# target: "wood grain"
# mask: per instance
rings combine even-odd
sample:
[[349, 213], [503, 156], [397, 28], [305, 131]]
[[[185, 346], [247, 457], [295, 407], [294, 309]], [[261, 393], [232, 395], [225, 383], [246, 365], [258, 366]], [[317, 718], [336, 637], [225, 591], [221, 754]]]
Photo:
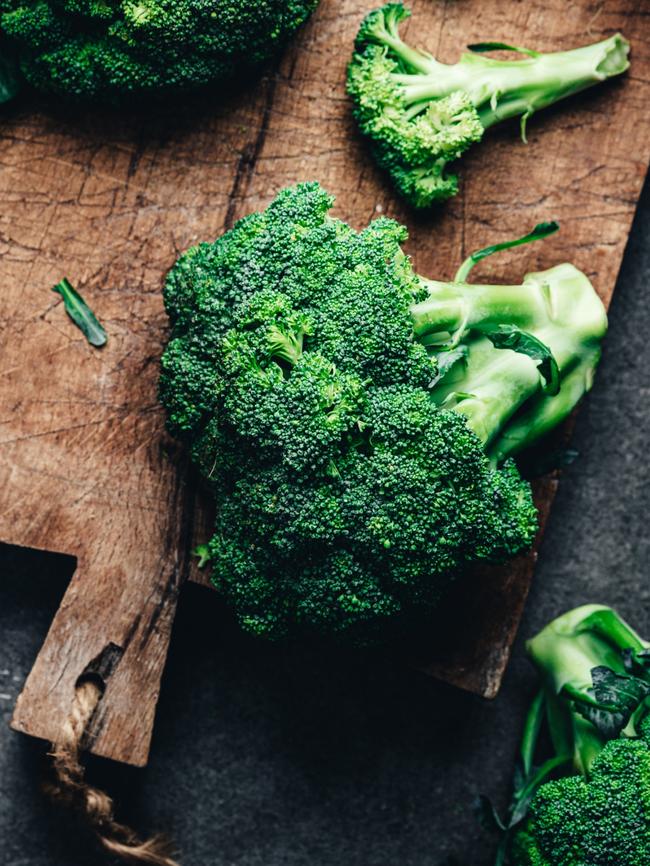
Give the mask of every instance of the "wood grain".
[[[413, 216], [395, 198], [354, 131], [344, 90], [345, 63], [368, 0], [323, 0], [317, 13], [273, 71], [251, 89], [130, 114], [66, 110], [33, 101], [6, 110], [0, 126], [0, 264], [4, 293], [0, 324], [0, 541], [74, 554], [79, 565], [17, 706], [13, 724], [18, 730], [47, 739], [54, 738], [69, 707], [76, 678], [102, 661], [107, 687], [93, 726], [93, 752], [134, 764], [146, 763], [158, 692], [179, 588], [190, 571], [190, 537], [205, 534], [206, 515], [195, 513], [195, 493], [178, 450], [166, 439], [156, 397], [157, 364], [167, 328], [160, 297], [161, 277], [183, 249], [200, 239], [212, 239], [245, 213], [264, 206], [285, 184], [316, 178], [337, 196], [335, 213], [358, 227], [383, 212], [410, 225], [409, 250], [420, 273], [450, 278], [467, 252], [555, 217], [563, 231], [549, 241], [484, 263], [476, 278], [519, 279], [523, 272], [570, 260], [589, 274], [604, 300], [609, 302], [650, 155], [650, 52], [646, 14], [636, 0], [523, 2], [414, 0], [409, 37], [451, 61], [468, 42], [497, 38], [546, 50], [568, 48], [621, 29], [633, 44], [633, 69], [627, 77], [532, 119], [528, 147], [520, 143], [516, 123], [494, 132], [463, 161], [461, 195], [430, 217]], [[533, 556], [457, 590], [476, 601], [457, 645], [437, 653], [427, 669], [449, 681], [486, 695], [496, 694], [532, 575]], [[59, 298], [48, 291], [65, 274], [79, 288], [109, 331], [109, 342], [103, 350], [91, 349], [66, 317]], [[543, 513], [547, 514], [556, 484], [550, 479], [537, 490]]]

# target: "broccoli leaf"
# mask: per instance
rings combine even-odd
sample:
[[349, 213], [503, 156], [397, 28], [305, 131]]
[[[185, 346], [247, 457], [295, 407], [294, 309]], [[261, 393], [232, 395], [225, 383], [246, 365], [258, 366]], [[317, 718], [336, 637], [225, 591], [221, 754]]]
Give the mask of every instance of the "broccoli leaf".
[[533, 762], [537, 751], [542, 723], [546, 715], [547, 706], [544, 691], [540, 690], [534, 699], [528, 712], [520, 749], [520, 761], [515, 768], [512, 796], [505, 821], [501, 818], [489, 799], [483, 795], [476, 802], [481, 822], [485, 828], [497, 828], [500, 837], [494, 866], [503, 866], [507, 861], [512, 834], [527, 817], [531, 803], [537, 791], [553, 774], [559, 768], [571, 760], [567, 754], [555, 755], [538, 766]]
[[592, 669], [593, 699], [589, 696], [575, 697], [574, 704], [577, 712], [593, 724], [602, 735], [609, 739], [619, 736], [640, 704], [650, 695], [650, 684], [632, 675], [618, 674], [606, 666], [599, 666]]
[[623, 708], [628, 707], [633, 708], [650, 693], [650, 685], [637, 677], [618, 674], [605, 666], [597, 666], [592, 671], [593, 690], [597, 701], [603, 704], [619, 705]]
[[479, 823], [483, 829], [489, 831], [496, 830], [500, 832], [505, 832], [508, 828], [501, 818], [495, 806], [489, 797], [483, 794], [479, 794], [474, 801], [474, 810]]
[[520, 329], [516, 325], [500, 325], [498, 329], [485, 333], [497, 349], [509, 349], [525, 355], [539, 362], [539, 371], [545, 381], [544, 391], [550, 395], [556, 395], [560, 389], [560, 380], [558, 364], [549, 347], [533, 335]]
[[70, 283], [67, 278], [63, 279], [51, 289], [62, 296], [65, 308], [69, 316], [82, 332], [90, 344], [96, 347], [102, 347], [107, 341], [106, 331], [81, 296]]
[[515, 770], [512, 799], [508, 809], [508, 818], [504, 821], [489, 798], [482, 794], [476, 799], [475, 807], [479, 821], [485, 830], [496, 829], [500, 835], [494, 866], [504, 866], [507, 860], [512, 835], [527, 817], [532, 800], [539, 789], [552, 775], [555, 771], [570, 761], [568, 755], [557, 755], [547, 760], [539, 767], [533, 766], [526, 772], [523, 766], [518, 765]]
[[452, 349], [442, 351], [436, 356], [438, 369], [436, 374], [429, 384], [429, 387], [433, 387], [439, 383], [459, 362], [467, 359], [469, 352], [468, 346], [461, 344]]
[[470, 44], [466, 47], [471, 51], [477, 53], [482, 53], [500, 50], [510, 51], [526, 55], [532, 57], [539, 57], [540, 53], [531, 49], [514, 46], [500, 42], [483, 42]]
[[638, 675], [645, 677], [650, 673], [650, 649], [636, 651], [630, 648], [623, 651], [622, 655], [625, 669], [628, 673]]
[[535, 794], [541, 785], [547, 781], [555, 770], [567, 763], [571, 759], [566, 755], [557, 755], [547, 760], [539, 767], [532, 767], [529, 776], [522, 776], [514, 792], [512, 809], [509, 827], [514, 828], [526, 817], [531, 802]]
[[[533, 767], [535, 753], [543, 720], [546, 713], [546, 705], [544, 691], [540, 690], [535, 697], [529, 709], [526, 719], [520, 747], [521, 766], [524, 775], [530, 775]], [[518, 782], [518, 778], [515, 781], [515, 790], [519, 787]]]

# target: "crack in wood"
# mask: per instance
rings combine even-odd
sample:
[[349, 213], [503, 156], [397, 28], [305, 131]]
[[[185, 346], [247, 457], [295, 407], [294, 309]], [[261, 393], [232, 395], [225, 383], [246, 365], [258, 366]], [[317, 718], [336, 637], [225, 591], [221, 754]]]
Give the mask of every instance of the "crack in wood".
[[95, 656], [86, 666], [77, 679], [75, 685], [78, 686], [86, 679], [96, 678], [101, 684], [104, 690], [108, 681], [116, 669], [124, 654], [125, 646], [118, 645], [113, 642], [109, 642], [100, 653]]
[[248, 143], [243, 149], [238, 162], [232, 187], [228, 197], [228, 204], [223, 224], [224, 231], [231, 229], [234, 223], [238, 204], [245, 196], [264, 146], [269, 129], [271, 114], [276, 92], [278, 80], [278, 75], [274, 72], [264, 79], [265, 96], [261, 120], [257, 135], [253, 141]]

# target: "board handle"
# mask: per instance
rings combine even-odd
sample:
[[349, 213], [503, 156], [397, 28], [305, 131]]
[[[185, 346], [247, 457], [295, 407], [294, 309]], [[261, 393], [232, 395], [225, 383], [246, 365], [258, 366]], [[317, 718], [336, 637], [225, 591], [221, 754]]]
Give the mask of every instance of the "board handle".
[[91, 562], [79, 556], [78, 565], [34, 665], [17, 700], [11, 724], [13, 730], [54, 743], [58, 742], [68, 721], [78, 685], [90, 677], [101, 684], [102, 694], [84, 733], [83, 748], [99, 756], [139, 767], [145, 766], [148, 759], [161, 678], [167, 654], [183, 571], [163, 553], [161, 560], [144, 567], [145, 563]]

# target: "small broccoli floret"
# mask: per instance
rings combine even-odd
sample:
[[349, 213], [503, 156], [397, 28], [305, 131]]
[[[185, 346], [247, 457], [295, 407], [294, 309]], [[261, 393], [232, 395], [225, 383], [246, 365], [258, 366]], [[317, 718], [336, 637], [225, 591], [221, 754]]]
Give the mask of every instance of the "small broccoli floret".
[[245, 74], [273, 56], [293, 32], [306, 20], [319, 0], [264, 0], [254, 3], [237, 0], [114, 0], [0, 0], [0, 29], [13, 43], [18, 53], [22, 73], [31, 84], [44, 92], [80, 99], [89, 98], [114, 102], [129, 97], [182, 93]]
[[[522, 758], [508, 830], [500, 848], [501, 854], [510, 851], [510, 866], [641, 866], [650, 862], [650, 716], [648, 712], [650, 689], [650, 660], [646, 644], [612, 609], [589, 604], [560, 616], [528, 643], [527, 649], [541, 676], [543, 689], [530, 714], [522, 742]], [[554, 755], [537, 768], [533, 762], [537, 739], [545, 719]], [[574, 774], [548, 781], [550, 776], [559, 772]]]
[[513, 853], [513, 863], [517, 866], [645, 866], [650, 860], [650, 744], [647, 727], [643, 739], [617, 739], [606, 744], [594, 762], [587, 778], [576, 776], [550, 781], [542, 787], [533, 801], [526, 827], [517, 838]]
[[[458, 178], [447, 169], [449, 165], [483, 137], [484, 130], [499, 122], [515, 116], [522, 117], [522, 134], [525, 140], [525, 124], [535, 111], [628, 69], [629, 44], [618, 34], [597, 44], [569, 51], [547, 54], [521, 49], [510, 49], [525, 55], [525, 59], [510, 61], [492, 60], [475, 53], [463, 55], [456, 65], [443, 64], [427, 53], [411, 47], [401, 39], [398, 25], [411, 14], [401, 3], [391, 3], [370, 13], [362, 23], [356, 41], [356, 50], [348, 71], [348, 89], [353, 99], [355, 116], [363, 133], [369, 137], [377, 161], [390, 175], [399, 192], [416, 208], [425, 208], [456, 195]], [[472, 47], [474, 51], [510, 47], [491, 43]]]
[[[191, 445], [193, 458], [215, 494], [218, 516], [209, 554], [213, 580], [232, 605], [244, 629], [273, 639], [300, 632], [342, 635], [367, 643], [437, 604], [452, 580], [476, 563], [503, 561], [531, 545], [537, 521], [529, 487], [508, 457], [553, 424], [530, 424], [532, 433], [503, 439], [525, 411], [534, 419], [549, 400], [545, 418], [561, 419], [571, 402], [563, 393], [563, 382], [582, 362], [594, 368], [605, 323], [603, 308], [585, 276], [567, 266], [527, 278], [520, 287], [470, 286], [464, 281], [472, 262], [463, 266], [460, 282], [440, 283], [417, 277], [400, 246], [406, 235], [404, 228], [382, 217], [360, 232], [328, 215], [333, 200], [315, 182], [283, 190], [264, 212], [243, 219], [213, 244], [202, 244], [182, 256], [169, 275], [164, 294], [173, 329], [162, 359], [160, 391], [171, 431]], [[541, 358], [517, 345], [517, 340], [542, 346], [556, 365], [557, 390], [548, 394]], [[493, 329], [506, 324], [521, 327], [513, 344], [502, 348]], [[556, 360], [541, 338], [553, 343]]]

